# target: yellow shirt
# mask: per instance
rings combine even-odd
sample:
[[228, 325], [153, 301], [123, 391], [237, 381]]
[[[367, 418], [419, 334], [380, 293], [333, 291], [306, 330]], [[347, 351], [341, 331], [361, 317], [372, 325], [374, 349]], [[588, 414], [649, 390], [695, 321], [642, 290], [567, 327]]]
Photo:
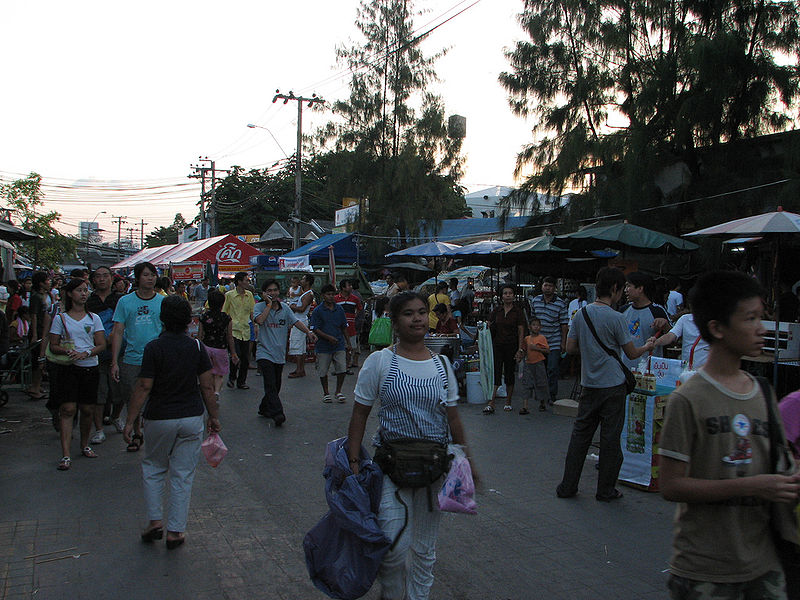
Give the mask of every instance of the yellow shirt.
[[442, 303], [450, 307], [450, 297], [446, 294], [438, 294], [434, 293], [428, 297], [429, 311], [429, 329], [435, 329], [438, 323], [438, 319], [433, 311], [435, 306]]
[[222, 310], [232, 318], [232, 329], [233, 337], [240, 340], [250, 340], [250, 320], [252, 319], [255, 302], [254, 296], [249, 290], [245, 290], [243, 294], [239, 294], [237, 290], [233, 289], [225, 294], [225, 301]]

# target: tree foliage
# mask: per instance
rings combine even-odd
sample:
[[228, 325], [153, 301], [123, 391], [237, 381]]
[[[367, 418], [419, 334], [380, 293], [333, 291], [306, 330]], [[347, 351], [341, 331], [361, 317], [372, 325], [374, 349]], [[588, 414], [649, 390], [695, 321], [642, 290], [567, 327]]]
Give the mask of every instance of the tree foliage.
[[16, 224], [26, 230], [37, 234], [42, 237], [36, 240], [16, 243], [17, 248], [32, 259], [37, 267], [55, 268], [64, 263], [74, 261], [78, 241], [76, 237], [64, 235], [57, 231], [54, 226], [62, 216], [56, 211], [43, 211], [44, 195], [41, 189], [41, 175], [31, 172], [26, 178], [17, 180], [9, 184], [0, 184], [0, 194], [7, 206], [16, 216]]
[[434, 62], [443, 52], [427, 58], [420, 48], [421, 37], [414, 34], [413, 18], [415, 13], [412, 0], [363, 0], [357, 13], [356, 25], [362, 37], [360, 42], [340, 47], [337, 52], [338, 63], [352, 71], [349, 98], [334, 103], [333, 108], [337, 118], [317, 133], [317, 140], [323, 144], [333, 144], [334, 152], [330, 161], [337, 166], [325, 189], [325, 196], [338, 203], [345, 195], [369, 200], [369, 210], [365, 224], [375, 233], [404, 236], [416, 232], [421, 219], [435, 220], [465, 215], [463, 192], [458, 183], [461, 173], [461, 139], [448, 136], [444, 105], [440, 97], [429, 90], [436, 81]]
[[558, 194], [567, 187], [580, 191], [585, 213], [616, 211], [629, 215], [634, 207], [662, 202], [665, 195], [653, 185], [653, 176], [665, 166], [682, 159], [691, 164], [695, 149], [785, 129], [791, 124], [790, 109], [795, 108], [799, 90], [797, 60], [800, 26], [797, 1], [752, 0], [726, 0], [702, 3], [695, 0], [598, 0], [525, 0], [520, 22], [529, 40], [521, 41], [507, 54], [512, 70], [501, 74], [500, 81], [510, 93], [510, 105], [517, 114], [534, 117], [536, 139], [518, 155], [517, 170], [533, 169], [524, 187]]
[[179, 236], [183, 229], [189, 225], [185, 220], [181, 213], [176, 214], [172, 224], [166, 227], [162, 226], [155, 229], [145, 237], [145, 248], [151, 248], [178, 243]]

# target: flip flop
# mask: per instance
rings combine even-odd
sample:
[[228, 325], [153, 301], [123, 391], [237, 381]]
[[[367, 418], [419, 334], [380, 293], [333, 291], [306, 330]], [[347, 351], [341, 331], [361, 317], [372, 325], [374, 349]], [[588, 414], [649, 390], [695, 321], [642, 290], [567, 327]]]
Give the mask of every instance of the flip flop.
[[482, 411], [484, 415], [487, 415], [494, 414], [495, 410], [493, 406], [489, 405], [487, 405]]
[[506, 404], [503, 408], [504, 411], [509, 412], [513, 410], [512, 406], [510, 404]]
[[46, 399], [48, 399], [48, 395], [44, 393], [40, 393], [39, 395], [35, 395], [28, 391], [24, 391], [23, 393], [27, 395], [30, 399], [30, 400], [35, 401]]
[[294, 372], [288, 375], [288, 378], [292, 379], [296, 378], [300, 378], [305, 377], [305, 373], [301, 374], [298, 374]]

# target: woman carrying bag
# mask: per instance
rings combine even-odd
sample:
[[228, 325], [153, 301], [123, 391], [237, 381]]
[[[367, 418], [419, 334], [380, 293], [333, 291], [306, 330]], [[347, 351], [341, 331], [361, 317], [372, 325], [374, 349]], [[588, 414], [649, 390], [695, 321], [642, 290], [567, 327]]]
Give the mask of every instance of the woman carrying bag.
[[[379, 401], [379, 430], [372, 442], [377, 446], [375, 460], [384, 472], [382, 493], [378, 517], [381, 527], [392, 544], [377, 574], [382, 587], [382, 600], [420, 600], [428, 598], [433, 581], [433, 568], [435, 561], [435, 545], [440, 518], [435, 491], [431, 501], [431, 490], [440, 488], [449, 465], [447, 442], [467, 445], [457, 406], [458, 393], [456, 379], [448, 360], [431, 353], [423, 343], [429, 327], [427, 302], [423, 296], [413, 292], [400, 292], [390, 300], [389, 313], [398, 343], [368, 356], [360, 372], [355, 391], [355, 401], [348, 432], [348, 457], [353, 472], [358, 473], [361, 446], [367, 419], [375, 402]], [[421, 466], [404, 472], [403, 463]], [[427, 473], [429, 480], [418, 480], [419, 472]], [[413, 455], [408, 463], [401, 457]]]
[[62, 290], [66, 310], [54, 318], [51, 326], [47, 357], [51, 371], [51, 399], [59, 408], [62, 456], [57, 468], [64, 471], [71, 468], [70, 445], [76, 408], [80, 407], [80, 444], [83, 456], [94, 459], [98, 456], [89, 445], [89, 437], [96, 407], [99, 376], [97, 355], [106, 348], [105, 333], [100, 317], [86, 311], [85, 305], [89, 295], [88, 286], [83, 279], [73, 278]]

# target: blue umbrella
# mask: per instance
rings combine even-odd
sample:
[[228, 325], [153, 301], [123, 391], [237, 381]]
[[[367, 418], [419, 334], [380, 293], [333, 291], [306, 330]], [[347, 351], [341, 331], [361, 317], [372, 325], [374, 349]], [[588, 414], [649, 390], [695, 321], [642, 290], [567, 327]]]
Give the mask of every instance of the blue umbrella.
[[488, 254], [495, 251], [501, 251], [499, 250], [510, 245], [506, 242], [495, 240], [484, 240], [481, 241], [462, 246], [445, 253], [446, 256], [482, 255]]

